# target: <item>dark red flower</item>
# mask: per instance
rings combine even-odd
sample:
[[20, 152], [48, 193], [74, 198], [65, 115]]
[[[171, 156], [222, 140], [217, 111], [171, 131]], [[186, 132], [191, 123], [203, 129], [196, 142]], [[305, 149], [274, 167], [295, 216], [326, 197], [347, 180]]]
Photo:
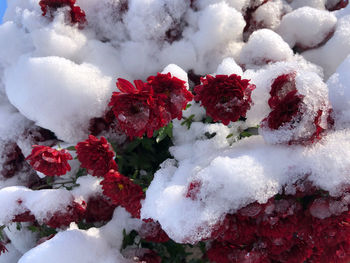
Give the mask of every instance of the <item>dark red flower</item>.
[[3, 253], [9, 252], [8, 251], [4, 244], [0, 241], [0, 255]]
[[[274, 80], [271, 86], [270, 97], [268, 101], [271, 111], [267, 117], [261, 122], [261, 129], [263, 132], [270, 130], [274, 131], [283, 129], [283, 138], [280, 136], [270, 136], [270, 140], [274, 141], [274, 137], [279, 142], [286, 142], [289, 144], [302, 144], [311, 143], [321, 138], [322, 132], [331, 127], [333, 120], [331, 116], [331, 109], [326, 107], [323, 105], [315, 105], [315, 107], [320, 107], [318, 110], [304, 104], [305, 96], [298, 92], [296, 85], [296, 72], [291, 72], [291, 73], [280, 75]], [[308, 131], [304, 130], [307, 126]], [[324, 105], [328, 105], [325, 101]]]
[[12, 220], [12, 222], [34, 222], [36, 220], [34, 215], [28, 210], [29, 211], [26, 211], [20, 214], [14, 216]]
[[156, 222], [151, 219], [152, 220], [143, 220], [141, 227], [138, 233], [139, 233], [140, 237], [150, 242], [161, 243], [168, 242], [169, 238], [165, 231], [161, 228], [160, 222]]
[[148, 77], [147, 82], [152, 88], [154, 92], [154, 96], [158, 97], [158, 102], [160, 106], [165, 107], [165, 110], [171, 114], [171, 120], [176, 118], [181, 119], [182, 115], [182, 111], [186, 108], [187, 103], [193, 99], [192, 93], [187, 90], [186, 85], [185, 87], [186, 82], [179, 79], [175, 77], [172, 77], [170, 73], [165, 74], [157, 73], [157, 75]]
[[141, 257], [140, 256], [136, 262], [141, 263], [161, 263], [162, 261], [161, 257], [154, 251], [148, 249]]
[[72, 160], [72, 157], [68, 151], [64, 149], [60, 150], [57, 150], [47, 146], [34, 145], [31, 154], [25, 159], [29, 161], [30, 165], [36, 170], [48, 176], [53, 176], [57, 175], [58, 176], [65, 174], [72, 169], [68, 163], [68, 160]]
[[229, 243], [224, 242], [222, 243], [214, 241], [211, 246], [207, 253], [207, 257], [209, 258], [210, 262], [221, 263], [264, 263], [271, 262], [267, 258], [263, 251], [257, 251], [251, 250], [251, 251], [239, 248]]
[[281, 75], [276, 78], [271, 85], [270, 98], [268, 101], [269, 106], [273, 109], [274, 108], [283, 100], [288, 93], [292, 91], [296, 91], [296, 86], [295, 79], [296, 75], [295, 71], [290, 73]]
[[12, 177], [19, 171], [23, 168], [23, 162], [25, 158], [24, 157], [21, 150], [16, 143], [10, 142], [4, 145], [3, 151], [1, 155], [0, 154], [0, 158], [4, 160], [2, 167], [0, 167], [0, 174], [6, 178], [10, 178]]
[[[301, 108], [303, 96], [298, 94], [297, 90], [293, 90], [288, 93], [284, 98], [279, 101], [277, 105], [275, 105], [273, 109], [270, 113], [266, 119], [268, 127], [273, 130], [277, 130], [282, 126], [289, 123], [293, 120], [293, 122], [297, 123], [301, 113], [300, 108]], [[276, 104], [276, 101], [272, 102]]]
[[255, 89], [255, 85], [249, 84], [249, 80], [243, 79], [237, 75], [234, 74], [230, 75], [217, 75], [214, 77], [208, 74], [205, 78], [201, 78], [202, 84], [195, 87], [196, 95], [194, 100], [201, 101], [201, 103], [206, 109], [207, 114], [215, 121], [222, 121], [223, 124], [227, 125], [230, 121], [235, 122], [241, 117], [245, 117], [247, 111], [250, 107], [252, 102], [251, 97], [251, 92]]
[[70, 15], [72, 23], [78, 23], [81, 25], [85, 23], [86, 21], [85, 13], [79, 6], [75, 6], [76, 0], [40, 0], [39, 4], [43, 13], [41, 14], [44, 16], [46, 15], [48, 11], [52, 12], [58, 10], [56, 9], [64, 7], [66, 6], [70, 7]]
[[121, 92], [113, 92], [109, 106], [111, 106], [115, 116], [118, 121], [121, 128], [131, 139], [134, 137], [142, 137], [146, 132], [148, 137], [152, 137], [154, 129], [158, 127], [157, 121], [157, 117], [155, 113], [156, 107], [154, 100], [152, 97], [153, 93], [151, 89], [141, 81], [139, 80], [134, 81], [135, 87], [127, 80], [119, 78], [117, 84], [117, 86]]
[[49, 215], [47, 219], [44, 220], [44, 223], [48, 226], [52, 228], [57, 228], [70, 225], [70, 223], [74, 222], [77, 223], [82, 219], [85, 211], [85, 208], [81, 205], [75, 202], [71, 205], [67, 206], [66, 211], [58, 211], [53, 214], [54, 215]]
[[106, 139], [107, 138], [102, 137], [99, 139], [90, 134], [88, 139], [82, 142], [79, 142], [76, 146], [77, 155], [78, 159], [81, 163], [81, 167], [86, 168], [94, 176], [103, 176], [111, 169], [117, 170], [117, 165], [114, 160], [114, 153], [111, 146]]
[[326, 6], [326, 8], [330, 11], [334, 11], [347, 7], [348, 3], [349, 5], [349, 0], [338, 0], [337, 2], [333, 1], [327, 1]]
[[88, 222], [97, 222], [102, 221], [106, 222], [110, 220], [112, 218], [114, 210], [116, 207], [116, 205], [112, 204], [112, 202], [105, 197], [101, 195], [97, 195], [89, 198], [84, 216], [85, 220]]
[[136, 218], [140, 218], [141, 200], [144, 199], [144, 194], [141, 187], [133, 182], [127, 177], [114, 170], [110, 170], [105, 176], [103, 181], [101, 183], [103, 190], [103, 194], [110, 198], [115, 205], [119, 205], [125, 208], [132, 216]]

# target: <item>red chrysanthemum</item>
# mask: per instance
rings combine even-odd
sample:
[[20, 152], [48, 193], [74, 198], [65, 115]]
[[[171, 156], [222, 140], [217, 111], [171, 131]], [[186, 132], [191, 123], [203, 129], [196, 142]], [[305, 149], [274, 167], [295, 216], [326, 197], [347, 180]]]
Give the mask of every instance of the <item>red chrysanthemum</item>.
[[10, 143], [5, 144], [3, 149], [3, 153], [0, 157], [0, 158], [4, 160], [2, 167], [0, 167], [0, 173], [3, 177], [8, 178], [9, 178], [13, 177], [16, 173], [17, 172], [22, 169], [23, 165], [24, 157], [21, 150], [16, 143], [14, 143], [10, 142]]
[[107, 138], [102, 137], [99, 139], [92, 135], [89, 135], [89, 138], [83, 142], [79, 142], [76, 146], [77, 155], [78, 159], [81, 163], [81, 167], [85, 168], [94, 176], [103, 176], [111, 169], [117, 170], [117, 165], [114, 160], [114, 153], [111, 146], [106, 139]]
[[121, 92], [113, 92], [109, 106], [111, 106], [114, 114], [116, 117], [122, 130], [132, 139], [134, 137], [142, 137], [146, 132], [148, 137], [152, 137], [154, 129], [158, 127], [157, 122], [157, 117], [155, 113], [156, 107], [154, 100], [152, 97], [153, 93], [150, 87], [149, 87], [139, 80], [134, 80], [135, 87], [127, 80], [119, 78], [117, 84], [117, 86]]
[[297, 73], [293, 72], [288, 74], [283, 74], [277, 77], [273, 82], [271, 86], [270, 94], [270, 98], [268, 101], [270, 108], [273, 108], [277, 106], [289, 92], [297, 90], [296, 89], [296, 85], [295, 80], [296, 74]]
[[161, 228], [160, 222], [156, 222], [151, 219], [146, 219], [148, 220], [143, 220], [141, 227], [138, 233], [139, 233], [140, 237], [150, 242], [161, 243], [168, 242], [169, 238], [165, 231]]
[[[274, 80], [271, 86], [270, 97], [268, 101], [271, 111], [267, 117], [261, 122], [261, 129], [264, 135], [264, 131], [271, 132], [278, 132], [284, 130], [280, 134], [284, 134], [284, 139], [274, 135], [274, 139], [279, 138], [280, 142], [288, 142], [288, 144], [301, 144], [313, 142], [320, 139], [322, 133], [326, 128], [330, 128], [332, 125], [331, 108], [325, 106], [328, 102], [320, 103], [313, 108], [309, 105], [307, 105], [303, 102], [306, 100], [305, 96], [300, 94], [296, 86], [296, 72], [291, 72], [291, 73], [280, 75]], [[270, 140], [275, 141], [270, 135]], [[319, 107], [318, 111], [316, 107]]]
[[114, 170], [110, 170], [105, 176], [104, 180], [101, 183], [103, 190], [104, 195], [110, 198], [115, 205], [119, 205], [125, 208], [132, 216], [136, 218], [140, 218], [141, 200], [144, 199], [144, 194], [141, 187], [133, 182], [127, 177]]
[[235, 122], [241, 117], [245, 117], [247, 111], [250, 107], [252, 102], [251, 97], [251, 92], [255, 89], [255, 85], [249, 84], [249, 80], [243, 79], [237, 75], [234, 74], [230, 75], [217, 75], [214, 77], [208, 74], [205, 78], [201, 78], [202, 84], [195, 87], [196, 95], [194, 100], [201, 101], [201, 103], [206, 109], [207, 114], [215, 121], [222, 121], [223, 124], [227, 125], [230, 121]]
[[299, 94], [296, 90], [292, 90], [294, 91], [291, 91], [282, 99], [274, 106], [274, 108], [269, 115], [266, 120], [269, 128], [275, 130], [279, 129], [283, 125], [292, 121], [298, 122], [297, 117], [301, 114], [300, 110], [302, 103], [303, 96]]
[[240, 263], [244, 262], [255, 263], [266, 263], [270, 262], [262, 251], [251, 251], [239, 248], [229, 243], [224, 242], [222, 243], [216, 242], [214, 241], [210, 248], [207, 252], [207, 256], [211, 262], [220, 263]]
[[66, 211], [58, 211], [53, 214], [46, 219], [44, 221], [45, 224], [52, 228], [57, 228], [70, 225], [70, 223], [74, 222], [77, 223], [82, 219], [85, 211], [85, 208], [81, 205], [75, 202], [71, 205], [67, 206]]
[[68, 151], [64, 149], [60, 150], [57, 150], [47, 146], [34, 145], [31, 154], [25, 159], [29, 161], [30, 165], [36, 170], [48, 176], [53, 176], [57, 175], [58, 176], [65, 174], [72, 169], [68, 163], [68, 160], [72, 160], [72, 156]]
[[60, 8], [67, 6], [69, 6], [71, 10], [70, 9], [70, 14], [72, 23], [78, 23], [81, 25], [85, 23], [86, 21], [85, 13], [79, 6], [75, 6], [76, 0], [40, 0], [39, 4], [43, 13], [42, 14], [44, 17], [48, 11], [54, 11]]
[[34, 222], [36, 220], [34, 215], [28, 210], [29, 211], [26, 211], [20, 214], [14, 216], [12, 220], [12, 222]]
[[182, 115], [182, 110], [186, 108], [187, 103], [193, 99], [192, 93], [187, 90], [186, 86], [186, 82], [175, 77], [172, 77], [170, 73], [165, 74], [157, 73], [157, 75], [148, 77], [147, 82], [152, 88], [154, 92], [154, 96], [158, 97], [158, 102], [160, 106], [164, 107], [167, 112], [171, 114], [171, 120], [176, 118], [181, 119]]
[[87, 202], [87, 205], [84, 217], [87, 222], [97, 222], [102, 221], [106, 222], [110, 220], [112, 218], [114, 210], [116, 207], [116, 205], [112, 204], [112, 202], [105, 197], [101, 195], [97, 195], [99, 196], [94, 196], [90, 198]]

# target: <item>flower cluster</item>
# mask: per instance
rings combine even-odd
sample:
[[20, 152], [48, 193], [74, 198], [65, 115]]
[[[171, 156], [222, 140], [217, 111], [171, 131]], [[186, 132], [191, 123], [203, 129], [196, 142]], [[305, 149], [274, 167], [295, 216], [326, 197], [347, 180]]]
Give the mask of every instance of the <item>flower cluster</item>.
[[186, 108], [187, 103], [193, 98], [192, 94], [186, 89], [185, 82], [175, 77], [172, 77], [170, 73], [166, 74], [159, 73], [155, 76], [150, 76], [145, 83], [140, 80], [134, 80], [135, 87], [127, 80], [118, 78], [117, 86], [120, 92], [114, 92], [111, 99], [109, 106], [111, 106], [117, 120], [121, 128], [131, 139], [135, 137], [141, 137], [146, 133], [148, 137], [152, 137], [154, 132], [162, 127], [166, 126], [171, 120], [176, 118], [180, 119], [182, 116], [182, 110]]
[[245, 117], [247, 112], [250, 108], [252, 102], [251, 97], [251, 92], [255, 89], [255, 85], [249, 84], [249, 80], [243, 79], [239, 76], [235, 74], [229, 75], [217, 75], [214, 77], [208, 74], [205, 78], [201, 78], [202, 84], [195, 87], [195, 94], [196, 92], [195, 101], [201, 101], [201, 104], [206, 108], [207, 115], [213, 118], [214, 121], [220, 121], [226, 125], [231, 121], [233, 122], [237, 121], [241, 117]]
[[227, 214], [223, 221], [215, 227], [211, 237], [214, 241], [207, 253], [208, 258], [213, 262], [219, 263], [238, 262], [293, 262], [297, 263], [304, 262], [348, 262], [350, 258], [349, 254], [350, 250], [350, 213], [347, 206], [341, 205], [340, 201], [330, 197], [325, 197], [316, 192], [305, 192], [303, 197], [298, 199], [293, 196], [284, 196], [270, 199], [266, 204], [253, 203], [241, 209], [236, 214]]
[[45, 16], [49, 10], [49, 12], [51, 12], [55, 11], [59, 8], [60, 8], [68, 6], [70, 9], [70, 14], [71, 22], [73, 23], [77, 23], [81, 25], [82, 25], [87, 22], [86, 21], [85, 13], [79, 6], [75, 6], [76, 0], [41, 0], [39, 3], [40, 6], [42, 11], [42, 15]]

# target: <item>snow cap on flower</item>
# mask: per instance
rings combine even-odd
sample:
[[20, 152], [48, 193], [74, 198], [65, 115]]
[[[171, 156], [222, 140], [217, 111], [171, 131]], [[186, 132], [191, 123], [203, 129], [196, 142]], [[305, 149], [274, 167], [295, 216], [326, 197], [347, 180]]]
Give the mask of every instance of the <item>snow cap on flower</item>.
[[41, 0], [39, 3], [40, 6], [42, 11], [42, 15], [45, 16], [49, 10], [50, 12], [55, 11], [59, 8], [65, 7], [66, 6], [70, 7], [70, 14], [71, 22], [74, 23], [78, 23], [81, 25], [85, 23], [86, 21], [85, 13], [79, 6], [75, 6], [76, 0]]
[[66, 149], [57, 150], [47, 146], [34, 145], [31, 153], [26, 159], [35, 170], [40, 172], [48, 176], [59, 176], [65, 174], [72, 169], [68, 163], [68, 160], [73, 160], [71, 155]]
[[274, 79], [272, 83], [268, 103], [271, 110], [267, 117], [263, 119], [259, 131], [264, 138], [269, 143], [276, 143], [301, 144], [313, 142], [321, 138], [321, 133], [332, 126], [333, 121], [330, 115], [331, 111], [331, 107], [328, 98], [328, 90], [326, 84], [321, 80], [319, 76], [314, 73], [308, 72], [302, 72], [294, 71], [281, 75]]

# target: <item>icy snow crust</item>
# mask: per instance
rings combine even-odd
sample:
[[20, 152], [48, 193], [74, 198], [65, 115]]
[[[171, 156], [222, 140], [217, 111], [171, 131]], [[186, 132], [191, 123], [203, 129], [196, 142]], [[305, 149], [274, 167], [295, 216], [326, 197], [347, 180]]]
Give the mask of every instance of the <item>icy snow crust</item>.
[[[176, 127], [177, 133], [175, 146], [171, 148], [171, 152], [176, 160], [170, 160], [165, 162], [160, 170], [156, 173], [155, 178], [147, 192], [147, 197], [143, 205], [142, 214], [144, 218], [152, 217], [158, 220], [171, 238], [178, 242], [193, 242], [210, 237], [210, 227], [216, 224], [226, 213], [233, 212], [252, 202], [266, 203], [268, 199], [280, 192], [283, 186], [292, 185], [299, 179], [307, 178], [316, 186], [328, 191], [336, 197], [341, 191], [341, 187], [350, 182], [350, 178], [346, 175], [350, 166], [349, 138], [349, 129], [330, 133], [317, 145], [308, 147], [298, 146], [270, 145], [265, 142], [261, 136], [250, 137], [235, 143], [231, 147], [225, 138], [229, 133], [229, 129], [219, 124], [205, 125], [199, 123], [194, 125], [188, 131], [181, 126]], [[193, 201], [185, 196], [189, 185], [192, 181], [200, 181], [202, 185], [198, 194], [198, 200]], [[203, 140], [204, 132], [217, 133], [215, 137], [209, 140]], [[290, 187], [291, 195], [294, 188]], [[342, 146], [338, 145], [341, 140]]]
[[[292, 195], [295, 190], [295, 182], [306, 178], [316, 186], [335, 196], [340, 194], [344, 186], [350, 184], [349, 170], [350, 164], [350, 74], [350, 7], [336, 12], [325, 11], [326, 0], [273, 0], [259, 7], [252, 16], [253, 25], [263, 27], [244, 39], [243, 32], [246, 25], [244, 16], [251, 0], [197, 0], [194, 8], [190, 8], [190, 1], [178, 0], [129, 0], [128, 9], [123, 9], [123, 0], [78, 0], [77, 4], [85, 11], [88, 23], [82, 30], [66, 21], [67, 8], [59, 9], [52, 18], [43, 17], [37, 0], [10, 0], [0, 30], [0, 168], [6, 162], [5, 147], [9, 142], [18, 144], [25, 156], [29, 154], [33, 141], [26, 133], [36, 125], [51, 130], [64, 144], [71, 145], [87, 138], [89, 119], [103, 115], [115, 86], [115, 78], [143, 79], [158, 72], [169, 72], [188, 83], [187, 71], [192, 70], [197, 74], [237, 74], [257, 85], [252, 94], [253, 105], [247, 113], [247, 122], [238, 122], [225, 126], [221, 124], [204, 124], [205, 110], [193, 101], [191, 107], [184, 112], [183, 117], [194, 115], [190, 129], [174, 120], [174, 145], [170, 150], [173, 157], [162, 164], [146, 193], [140, 216], [157, 220], [174, 241], [194, 243], [210, 236], [211, 227], [218, 223], [225, 215], [255, 201], [263, 203], [286, 187]], [[6, 179], [0, 176], [0, 225], [10, 226], [5, 232], [11, 243], [5, 245], [9, 251], [0, 256], [0, 262], [12, 263], [51, 262], [83, 263], [90, 262], [133, 262], [119, 254], [125, 228], [127, 232], [140, 227], [140, 221], [132, 218], [123, 208], [117, 208], [111, 221], [103, 227], [80, 231], [73, 223], [68, 230], [58, 229], [59, 234], [36, 247], [37, 236], [24, 227], [19, 232], [11, 221], [15, 215], [30, 211], [39, 222], [58, 211], [63, 211], [74, 201], [82, 201], [102, 192], [99, 179], [91, 176], [82, 177], [76, 182], [81, 185], [70, 192], [62, 189], [33, 191], [26, 187], [23, 178], [29, 177], [29, 170], [18, 171], [15, 178]], [[297, 90], [305, 97], [304, 121], [292, 134], [286, 129], [275, 131], [260, 130], [260, 135], [236, 141], [241, 131], [249, 127], [256, 127], [271, 112], [268, 103], [272, 81], [279, 76], [295, 72]], [[332, 105], [335, 128], [328, 131], [317, 144], [306, 146], [299, 145], [287, 146], [284, 142], [305, 136], [309, 119], [314, 117], [321, 103], [324, 110]], [[185, 197], [191, 182], [201, 182], [200, 190], [193, 199]], [[315, 217], [324, 218], [331, 215], [311, 210]], [[302, 50], [301, 55], [294, 54], [292, 48]], [[215, 135], [209, 140], [207, 134]]]

